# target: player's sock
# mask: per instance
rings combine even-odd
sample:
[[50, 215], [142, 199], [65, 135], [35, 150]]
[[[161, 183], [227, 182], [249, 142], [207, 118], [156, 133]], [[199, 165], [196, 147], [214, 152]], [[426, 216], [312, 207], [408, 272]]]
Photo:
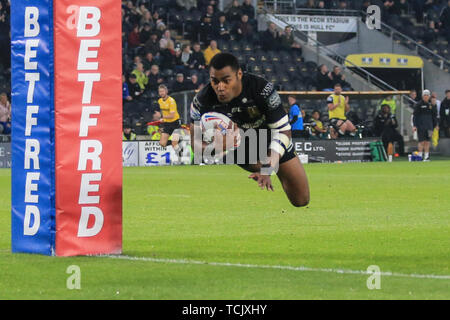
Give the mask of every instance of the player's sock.
[[420, 157], [423, 159], [423, 152], [419, 152], [418, 155]]
[[344, 135], [346, 134], [341, 130], [339, 128], [338, 133], [343, 136]]
[[424, 160], [429, 160], [429, 154], [430, 153], [426, 152], [424, 154]]

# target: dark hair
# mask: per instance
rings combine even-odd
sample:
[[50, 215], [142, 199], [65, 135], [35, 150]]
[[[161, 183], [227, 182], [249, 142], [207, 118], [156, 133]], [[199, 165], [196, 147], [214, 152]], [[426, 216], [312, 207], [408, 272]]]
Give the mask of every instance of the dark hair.
[[312, 114], [317, 113], [319, 114], [319, 117], [321, 117], [321, 112], [319, 110], [315, 109], [316, 110], [313, 110]]
[[217, 70], [220, 70], [228, 66], [234, 71], [238, 71], [240, 68], [239, 62], [237, 58], [233, 55], [229, 53], [217, 53], [212, 59], [210, 63], [209, 67], [212, 67]]
[[340, 83], [337, 83], [333, 86], [336, 87], [342, 87]]
[[450, 92], [450, 89], [449, 89], [445, 91], [445, 95], [446, 94]]

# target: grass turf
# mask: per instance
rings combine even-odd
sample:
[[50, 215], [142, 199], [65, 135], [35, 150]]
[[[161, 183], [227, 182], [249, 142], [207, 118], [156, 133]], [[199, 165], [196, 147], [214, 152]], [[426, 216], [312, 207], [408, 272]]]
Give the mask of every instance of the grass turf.
[[[450, 161], [437, 161], [429, 163], [399, 162], [389, 163], [306, 165], [311, 189], [311, 204], [306, 208], [293, 208], [288, 202], [278, 181], [274, 178], [275, 194], [259, 190], [255, 182], [246, 179], [247, 173], [235, 166], [197, 166], [145, 168], [124, 168], [124, 252], [126, 256], [260, 265], [304, 266], [312, 268], [333, 268], [365, 271], [369, 265], [378, 265], [382, 272], [395, 272], [404, 274], [449, 275], [450, 239], [450, 200], [448, 187], [450, 183]], [[366, 283], [368, 275], [329, 272], [252, 268], [204, 264], [187, 264], [92, 257], [62, 258], [10, 253], [10, 170], [1, 170], [0, 178], [0, 299], [450, 299], [450, 280], [389, 276], [381, 276], [381, 290], [368, 290]], [[78, 265], [81, 271], [81, 290], [68, 290], [65, 283], [70, 275], [65, 272], [69, 265]]]

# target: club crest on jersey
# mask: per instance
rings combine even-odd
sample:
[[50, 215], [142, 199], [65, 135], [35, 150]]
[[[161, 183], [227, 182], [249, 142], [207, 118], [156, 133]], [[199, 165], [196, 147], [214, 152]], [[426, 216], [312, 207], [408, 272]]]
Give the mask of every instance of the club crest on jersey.
[[281, 99], [278, 93], [276, 91], [272, 93], [272, 94], [268, 99], [268, 104], [269, 108], [274, 109], [276, 109], [281, 103]]

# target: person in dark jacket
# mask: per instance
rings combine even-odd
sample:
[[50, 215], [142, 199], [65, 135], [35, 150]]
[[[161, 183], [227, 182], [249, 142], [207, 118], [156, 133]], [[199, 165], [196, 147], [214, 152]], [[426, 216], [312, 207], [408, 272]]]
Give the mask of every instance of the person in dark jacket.
[[393, 151], [393, 143], [397, 141], [399, 149], [399, 154], [402, 155], [404, 154], [404, 141], [402, 136], [396, 129], [398, 126], [398, 122], [394, 114], [391, 113], [390, 105], [384, 104], [381, 107], [381, 109], [375, 119], [374, 127], [374, 131], [376, 135], [381, 137], [383, 144], [388, 155], [390, 160], [392, 159]]
[[413, 121], [413, 130], [417, 131], [418, 137], [418, 148], [419, 154], [425, 161], [429, 161], [430, 142], [434, 128], [438, 128], [437, 113], [437, 108], [432, 106], [431, 101], [431, 94], [429, 90], [424, 90], [422, 95], [422, 99], [414, 106]]
[[450, 90], [446, 90], [446, 98], [441, 102], [440, 113], [440, 126], [446, 138], [450, 138]]

